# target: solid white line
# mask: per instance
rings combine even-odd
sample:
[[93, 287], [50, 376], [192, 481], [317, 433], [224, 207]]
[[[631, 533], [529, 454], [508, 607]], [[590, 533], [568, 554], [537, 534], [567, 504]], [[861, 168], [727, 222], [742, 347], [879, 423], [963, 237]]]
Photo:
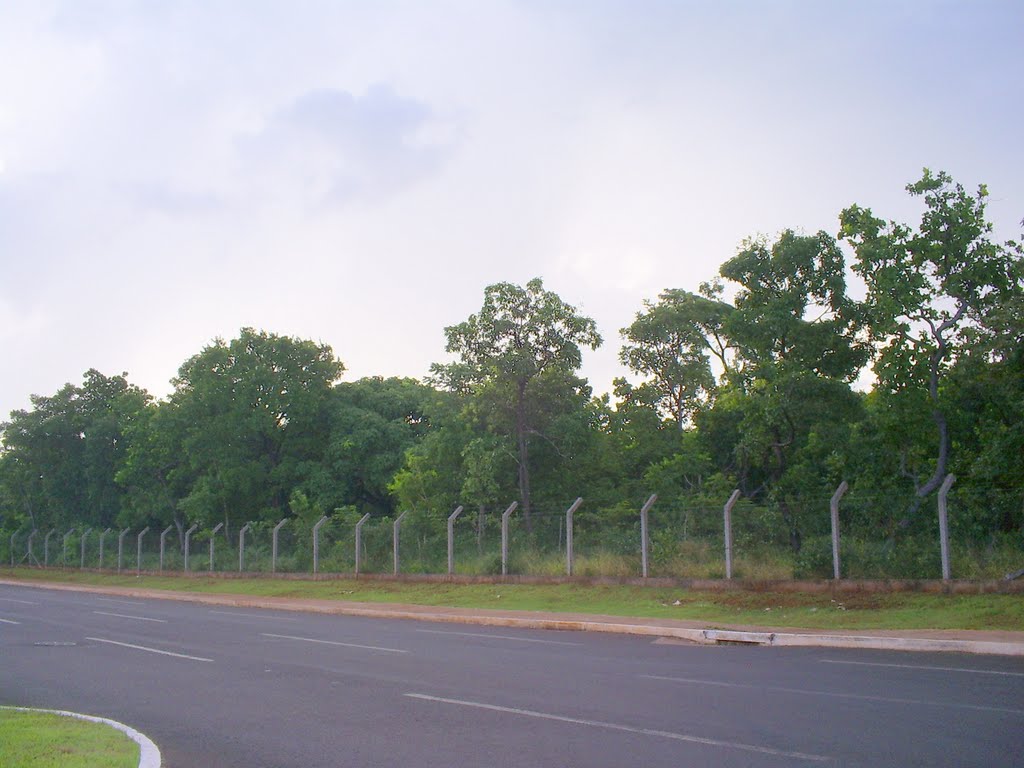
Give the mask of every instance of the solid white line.
[[0, 597], [0, 601], [8, 602], [12, 602], [21, 604], [32, 605], [38, 605], [38, 602], [29, 601], [17, 599], [4, 597]]
[[168, 623], [167, 620], [146, 617], [127, 615], [115, 613], [111, 613], [100, 611], [93, 611], [94, 614], [106, 616], [138, 620], [161, 623]]
[[141, 601], [136, 601], [116, 599], [98, 597], [93, 599], [98, 602], [103, 602], [119, 604], [132, 605], [138, 606], [145, 605], [145, 603]]
[[0, 706], [0, 709], [5, 709], [24, 712], [54, 714], [107, 725], [125, 734], [140, 747], [140, 755], [138, 768], [161, 768], [161, 756], [159, 750], [153, 741], [140, 732], [122, 723], [110, 719], [61, 710], [36, 709], [32, 708]]
[[0, 619], [0, 623], [2, 623], [14, 625], [20, 625], [20, 622], [12, 620], [2, 619]]
[[1024, 715], [1024, 710], [947, 702], [897, 698], [789, 688], [746, 684], [652, 675], [640, 675], [645, 678], [650, 679], [690, 684], [734, 688], [770, 692], [818, 696], [833, 698], [869, 701], [898, 704], [908, 704], [916, 706], [929, 706]]
[[537, 639], [482, 633], [475, 633], [452, 631], [421, 629], [417, 629], [416, 632], [444, 635], [450, 635], [472, 637], [494, 639], [500, 639], [531, 643], [552, 644], [570, 646], [578, 646], [582, 643]]
[[821, 663], [853, 665], [925, 670], [979, 674], [984, 674], [1001, 676], [1024, 677], [1024, 673], [993, 670], [987, 670], [964, 668], [918, 665], [853, 661], [821, 659]]
[[87, 640], [119, 646], [173, 657], [205, 662], [212, 662], [213, 660], [208, 658], [186, 655], [163, 650], [105, 639], [93, 637], [86, 637]]
[[456, 705], [554, 721], [650, 736], [659, 737], [717, 747], [731, 748], [745, 751], [813, 761], [833, 761], [832, 757], [781, 750], [736, 742], [732, 742], [678, 733], [565, 716], [529, 710], [469, 701], [445, 698], [415, 693], [405, 693], [406, 697], [429, 701]]
[[250, 618], [269, 619], [281, 621], [297, 621], [298, 619], [290, 617], [282, 617], [271, 615], [266, 615], [229, 611], [210, 610], [209, 613], [227, 616], [249, 617]]
[[272, 638], [285, 639], [338, 646], [380, 651], [395, 653], [408, 653], [407, 650], [394, 649], [390, 648], [355, 644], [349, 643], [301, 637], [267, 633], [261, 633], [262, 636]]

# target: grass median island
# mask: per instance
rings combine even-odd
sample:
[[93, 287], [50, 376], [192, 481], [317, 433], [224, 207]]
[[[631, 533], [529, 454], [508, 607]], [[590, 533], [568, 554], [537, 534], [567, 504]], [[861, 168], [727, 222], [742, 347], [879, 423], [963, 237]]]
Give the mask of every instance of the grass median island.
[[51, 713], [30, 712], [0, 708], [0, 766], [7, 768], [137, 768], [140, 757], [140, 747], [123, 733], [107, 725]]
[[105, 586], [240, 595], [471, 608], [562, 612], [701, 621], [709, 626], [748, 625], [836, 630], [919, 630], [936, 629], [1024, 631], [1024, 594], [964, 594], [952, 595], [912, 592], [872, 592], [843, 594], [745, 591], [692, 591], [678, 587], [580, 584], [458, 584], [442, 582], [379, 581], [367, 578], [312, 581], [290, 579], [112, 575], [70, 571], [0, 568], [0, 578]]

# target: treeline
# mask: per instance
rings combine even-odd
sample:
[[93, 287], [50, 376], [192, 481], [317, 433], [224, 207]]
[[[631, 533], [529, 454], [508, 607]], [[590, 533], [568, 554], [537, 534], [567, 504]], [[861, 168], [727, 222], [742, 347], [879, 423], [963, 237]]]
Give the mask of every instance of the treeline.
[[[976, 546], [1024, 552], [1024, 253], [1018, 243], [993, 241], [984, 187], [970, 193], [945, 174], [927, 172], [907, 190], [924, 204], [917, 226], [888, 221], [857, 205], [842, 211], [838, 234], [783, 232], [776, 241], [750, 240], [697, 293], [671, 288], [645, 304], [622, 334], [620, 358], [637, 383], [616, 379], [613, 396], [594, 397], [588, 382], [578, 376], [583, 351], [604, 343], [594, 323], [536, 279], [524, 286], [502, 283], [486, 288], [481, 310], [445, 332], [451, 363], [435, 364], [427, 380], [370, 378], [340, 383], [344, 367], [329, 346], [246, 328], [233, 341], [218, 340], [181, 365], [169, 398], [157, 401], [122, 375], [106, 376], [94, 370], [50, 396], [33, 396], [31, 410], [14, 411], [4, 424], [0, 464], [0, 520], [5, 531], [79, 527], [223, 526], [227, 536], [246, 522], [330, 514], [388, 516], [409, 508], [440, 525], [457, 504], [477, 512], [476, 525], [517, 499], [527, 532], [582, 494], [586, 499], [586, 525], [610, 538], [636, 526], [636, 509], [653, 492], [674, 522], [673, 537], [710, 535], [711, 523], [693, 510], [716, 509], [739, 487], [758, 535], [811, 563], [828, 531], [827, 499], [843, 479], [852, 488], [844, 505], [844, 532], [884, 547], [931, 534], [935, 491], [950, 472], [956, 474], [955, 536]], [[858, 298], [847, 287], [852, 275], [858, 283]]]

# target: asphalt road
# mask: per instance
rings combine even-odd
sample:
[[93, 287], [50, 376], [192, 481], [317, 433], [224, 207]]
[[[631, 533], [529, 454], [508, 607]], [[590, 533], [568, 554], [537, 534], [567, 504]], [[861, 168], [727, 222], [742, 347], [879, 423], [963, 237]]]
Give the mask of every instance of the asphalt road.
[[825, 649], [697, 646], [615, 635], [519, 630], [231, 608], [0, 586], [0, 704], [66, 709], [112, 718], [143, 731], [159, 745], [167, 768], [317, 768], [321, 766], [531, 766], [657, 767], [664, 766], [1024, 766], [1024, 662], [1016, 658]]

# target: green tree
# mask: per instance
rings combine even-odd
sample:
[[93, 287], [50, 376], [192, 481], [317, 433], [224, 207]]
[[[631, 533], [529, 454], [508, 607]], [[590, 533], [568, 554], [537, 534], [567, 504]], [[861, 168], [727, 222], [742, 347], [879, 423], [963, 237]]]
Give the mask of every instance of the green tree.
[[208, 525], [218, 519], [225, 521], [225, 535], [237, 520], [284, 517], [291, 495], [320, 465], [328, 438], [328, 413], [333, 385], [344, 369], [329, 346], [245, 328], [229, 344], [219, 339], [181, 366], [170, 400], [185, 431], [180, 442], [194, 479], [187, 495], [178, 503], [188, 518]]
[[918, 228], [880, 219], [868, 209], [854, 205], [841, 212], [841, 236], [852, 244], [856, 258], [853, 268], [867, 285], [871, 338], [878, 349], [874, 370], [878, 389], [896, 405], [912, 411], [915, 403], [928, 404], [934, 436], [929, 456], [914, 457], [914, 434], [903, 435], [902, 465], [906, 476], [912, 479], [918, 501], [910, 508], [912, 517], [922, 499], [938, 488], [949, 470], [953, 439], [950, 433], [950, 404], [944, 384], [957, 361], [995, 331], [1008, 306], [1020, 306], [1023, 272], [1021, 247], [1012, 241], [1001, 245], [991, 240], [992, 226], [985, 217], [987, 190], [982, 184], [972, 195], [945, 173], [934, 174], [926, 168], [920, 180], [906, 187], [911, 196], [923, 198], [925, 208]]
[[633, 323], [620, 331], [625, 340], [620, 352], [620, 361], [632, 371], [645, 377], [645, 381], [629, 393], [631, 398], [648, 402], [682, 431], [692, 420], [694, 414], [709, 403], [716, 390], [716, 383], [711, 364], [711, 356], [716, 357], [724, 370], [729, 371], [728, 342], [724, 335], [723, 324], [732, 308], [715, 297], [715, 286], [704, 285], [704, 296], [676, 289], [663, 291], [657, 303], [645, 302], [645, 311], [637, 314]]
[[570, 375], [581, 366], [581, 345], [595, 350], [602, 343], [593, 320], [580, 314], [553, 292], [545, 290], [540, 279], [536, 277], [523, 287], [508, 283], [500, 283], [486, 287], [483, 307], [464, 322], [445, 329], [446, 351], [459, 356], [457, 361], [448, 365], [435, 364], [431, 370], [436, 380], [454, 391], [469, 392], [491, 403], [496, 412], [502, 408], [510, 412], [512, 423], [510, 432], [515, 441], [519, 494], [525, 523], [529, 528], [531, 511], [530, 450], [532, 440], [540, 435], [541, 401], [538, 394], [552, 377]]

